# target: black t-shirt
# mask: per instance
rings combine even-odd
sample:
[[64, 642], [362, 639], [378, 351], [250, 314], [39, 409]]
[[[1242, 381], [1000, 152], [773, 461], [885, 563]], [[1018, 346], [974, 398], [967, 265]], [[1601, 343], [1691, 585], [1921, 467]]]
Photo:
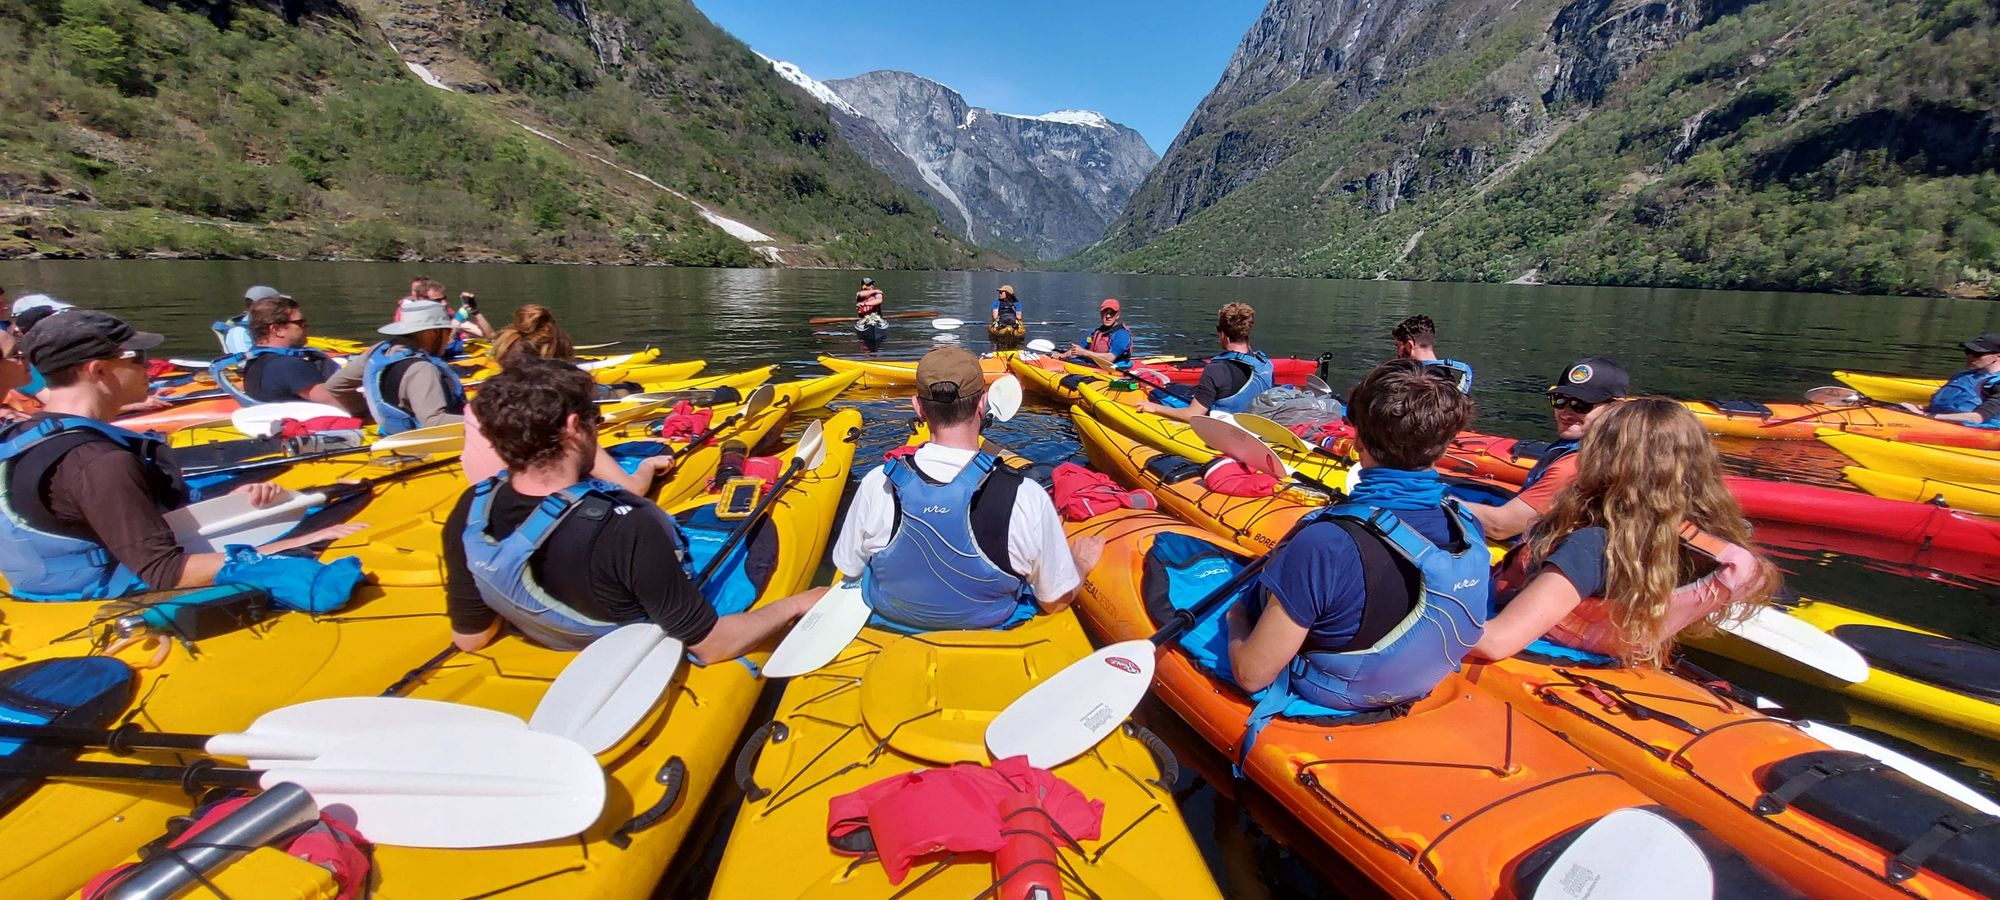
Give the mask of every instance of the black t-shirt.
[[[601, 527], [573, 515], [556, 528], [530, 560], [532, 577], [543, 589], [583, 615], [602, 621], [625, 623], [651, 621], [689, 647], [707, 638], [719, 616], [681, 567], [666, 517], [649, 514], [619, 514], [615, 508]], [[497, 613], [482, 599], [469, 569], [462, 540], [473, 493], [467, 489], [445, 522], [443, 546], [447, 573], [447, 609], [454, 631], [467, 634], [479, 633], [491, 625]], [[524, 496], [508, 485], [501, 485], [493, 498], [487, 533], [496, 540], [510, 536], [545, 498]], [[636, 505], [647, 501], [629, 495], [625, 499]]]
[[246, 393], [260, 402], [304, 401], [306, 391], [315, 385], [324, 383], [337, 369], [330, 360], [306, 358], [292, 355], [268, 354], [257, 357], [244, 366], [244, 388]]
[[1204, 408], [1213, 408], [1217, 400], [1234, 396], [1250, 382], [1253, 372], [1249, 366], [1234, 360], [1212, 359], [1206, 363], [1192, 395], [1193, 399], [1202, 404]]

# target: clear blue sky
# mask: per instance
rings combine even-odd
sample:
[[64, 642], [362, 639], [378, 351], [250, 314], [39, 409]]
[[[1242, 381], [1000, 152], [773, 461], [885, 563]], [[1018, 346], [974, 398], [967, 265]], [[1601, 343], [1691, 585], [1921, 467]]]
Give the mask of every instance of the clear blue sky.
[[1163, 151], [1219, 77], [1239, 41], [1265, 5], [1265, 0], [1023, 0], [1007, 3], [946, 0], [694, 0], [697, 6], [713, 21], [766, 56], [791, 61], [821, 81], [882, 69], [910, 71], [955, 88], [973, 105], [1001, 112], [1032, 115], [1059, 109], [1092, 109], [1141, 132], [1157, 151]]

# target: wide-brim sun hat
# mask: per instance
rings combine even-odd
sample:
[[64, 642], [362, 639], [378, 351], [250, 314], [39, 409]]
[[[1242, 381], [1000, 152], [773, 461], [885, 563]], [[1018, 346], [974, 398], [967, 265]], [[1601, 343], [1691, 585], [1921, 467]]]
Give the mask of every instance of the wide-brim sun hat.
[[443, 304], [435, 301], [423, 301], [402, 304], [400, 319], [377, 329], [380, 334], [395, 336], [409, 335], [426, 331], [450, 329], [455, 327], [451, 314]]

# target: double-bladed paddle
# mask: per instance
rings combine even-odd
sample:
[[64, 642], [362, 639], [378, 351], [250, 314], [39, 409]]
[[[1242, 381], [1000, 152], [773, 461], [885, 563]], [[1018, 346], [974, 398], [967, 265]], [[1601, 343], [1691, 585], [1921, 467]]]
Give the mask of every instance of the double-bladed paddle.
[[[936, 310], [926, 310], [900, 313], [883, 314], [881, 318], [890, 319], [936, 318], [941, 314]], [[818, 325], [857, 321], [862, 317], [856, 316], [833, 316], [829, 317], [815, 317], [808, 320], [808, 325]]]
[[797, 480], [802, 472], [818, 468], [825, 460], [827, 451], [823, 431], [823, 423], [816, 420], [807, 426], [792, 448], [790, 462], [774, 484], [763, 495], [747, 517], [739, 524], [720, 548], [693, 580], [698, 585], [704, 585], [755, 525], [767, 512], [774, 501]]
[[1651, 809], [1630, 807], [1615, 810], [1592, 823], [1551, 862], [1537, 881], [1531, 900], [1576, 900], [1581, 897], [1619, 898], [1623, 900], [1707, 900], [1715, 894], [1715, 878], [1710, 862], [1700, 846], [1675, 823]]

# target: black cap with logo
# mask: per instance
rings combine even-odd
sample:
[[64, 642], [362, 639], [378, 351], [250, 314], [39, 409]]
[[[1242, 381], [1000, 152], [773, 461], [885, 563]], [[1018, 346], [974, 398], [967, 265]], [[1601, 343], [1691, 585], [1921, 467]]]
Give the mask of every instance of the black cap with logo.
[[1990, 332], [1982, 334], [1975, 339], [1963, 342], [1961, 346], [1967, 353], [1982, 354], [2000, 353], [2000, 334]]
[[1628, 396], [1630, 392], [1630, 379], [1625, 369], [1614, 361], [1599, 357], [1589, 357], [1568, 366], [1547, 390], [1548, 394], [1559, 394], [1589, 403], [1600, 403]]
[[35, 324], [22, 338], [24, 355], [29, 363], [45, 375], [65, 371], [90, 361], [116, 358], [124, 352], [151, 349], [164, 341], [163, 335], [135, 330], [118, 318], [95, 310], [70, 309], [51, 316]]

